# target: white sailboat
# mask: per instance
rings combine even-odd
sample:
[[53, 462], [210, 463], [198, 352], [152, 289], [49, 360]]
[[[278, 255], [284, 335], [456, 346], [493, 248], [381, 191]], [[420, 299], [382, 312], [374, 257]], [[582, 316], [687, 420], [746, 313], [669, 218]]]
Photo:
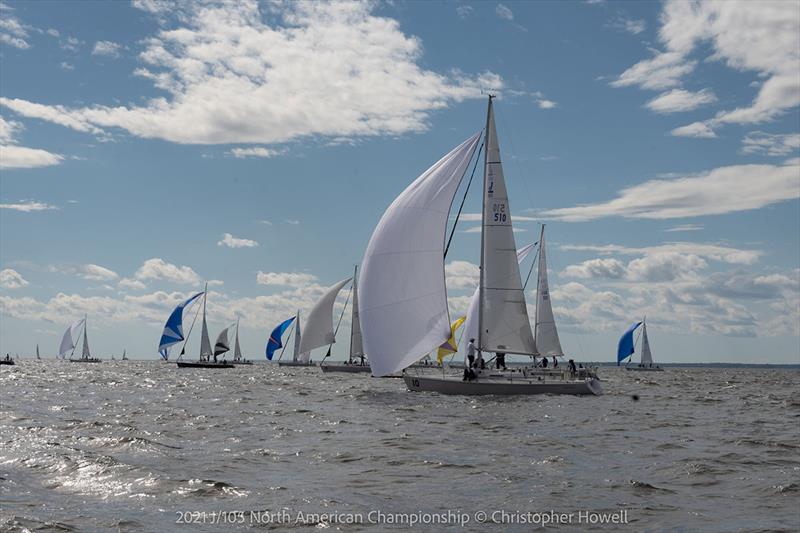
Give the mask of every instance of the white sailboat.
[[[206, 316], [207, 294], [207, 283], [202, 294], [203, 298], [202, 317], [201, 340], [199, 359], [196, 361], [190, 361], [182, 360], [184, 353], [183, 349], [176, 363], [179, 368], [233, 368], [233, 365], [225, 361], [217, 361], [217, 355], [212, 350], [208, 330]], [[196, 295], [174, 311], [169, 320], [165, 329], [165, 335], [175, 314], [179, 312], [182, 321], [182, 315], [183, 307], [200, 295]], [[219, 336], [225, 335], [225, 344], [227, 345], [227, 327]], [[188, 334], [184, 342], [184, 350], [188, 338]], [[229, 347], [224, 350], [228, 351]]]
[[323, 372], [368, 373], [371, 371], [369, 364], [366, 359], [363, 347], [358, 304], [358, 289], [357, 282], [358, 270], [355, 266], [354, 271], [352, 294], [351, 323], [350, 345], [348, 359], [344, 364], [338, 363], [325, 363], [324, 360], [320, 363], [320, 367]]
[[[643, 318], [642, 322], [640, 323], [642, 327], [641, 337], [640, 363], [635, 366], [628, 364], [624, 367], [627, 371], [662, 371], [664, 369], [653, 363], [653, 360], [649, 341], [647, 333], [646, 322], [646, 318]], [[633, 329], [629, 329], [620, 341], [621, 346], [625, 339], [626, 335], [632, 336], [636, 328], [634, 326]], [[632, 347], [629, 355], [633, 355], [636, 350]]]
[[[82, 332], [83, 341], [82, 345], [81, 356], [78, 358], [73, 358], [75, 345], [77, 343], [73, 343], [69, 359], [71, 362], [84, 363], [98, 363], [102, 360], [91, 356], [88, 338], [88, 317], [86, 314], [82, 321], [80, 321], [83, 327]], [[62, 349], [64, 346], [64, 342], [67, 334], [72, 334], [72, 327], [70, 327], [65, 334], [65, 336], [62, 340]]]
[[236, 332], [234, 346], [234, 355], [232, 363], [236, 365], [251, 365], [252, 361], [249, 360], [242, 357], [242, 353], [239, 338], [239, 319], [237, 316], [236, 328]]
[[41, 360], [39, 346], [37, 342], [36, 349], [36, 358], [37, 360]]
[[352, 278], [348, 278], [329, 287], [311, 310], [301, 332], [300, 311], [296, 317], [293, 361], [278, 361], [280, 367], [300, 367], [317, 366], [311, 359], [312, 350], [335, 343], [335, 335], [332, 316], [334, 303], [339, 292]]
[[[366, 249], [360, 280], [359, 306], [361, 310], [364, 346], [370, 357], [373, 375], [382, 376], [403, 370], [447, 340], [451, 334], [444, 276], [444, 241], [450, 207], [459, 184], [478, 145], [479, 132], [454, 149], [411, 184], [388, 208], [374, 232]], [[530, 325], [519, 269], [509, 205], [494, 120], [492, 98], [490, 95], [487, 113], [483, 190], [477, 344], [479, 351], [534, 356], [539, 354]], [[411, 391], [434, 391], [446, 394], [600, 394], [603, 390], [595, 378], [579, 379], [565, 371], [558, 376], [493, 374], [479, 369], [474, 379], [465, 380], [459, 375], [434, 375], [404, 373], [403, 378]]]

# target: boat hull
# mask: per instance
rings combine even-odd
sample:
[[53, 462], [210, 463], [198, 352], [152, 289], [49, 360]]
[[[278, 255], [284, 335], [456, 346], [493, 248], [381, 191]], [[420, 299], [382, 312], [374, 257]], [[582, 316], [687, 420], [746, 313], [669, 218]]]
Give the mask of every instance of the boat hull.
[[338, 372], [343, 373], [371, 373], [371, 368], [367, 365], [355, 365], [333, 364], [328, 364], [324, 365], [320, 365], [320, 368], [323, 372], [328, 373]]
[[176, 361], [177, 367], [180, 368], [196, 368], [217, 369], [234, 368], [233, 364], [225, 362], [218, 362], [218, 363], [203, 361]]
[[0, 360], [0, 365], [15, 365], [15, 362], [12, 360]]
[[243, 360], [239, 361], [232, 361], [232, 364], [237, 365], [252, 365], [253, 363], [252, 361], [246, 360]]
[[279, 361], [278, 364], [279, 367], [313, 367], [318, 366], [317, 363], [309, 362], [308, 363], [297, 361]]
[[75, 363], [100, 363], [102, 360], [98, 358], [89, 358], [87, 359], [71, 359], [68, 361]]
[[602, 395], [603, 391], [599, 381], [595, 379], [579, 380], [553, 381], [521, 379], [499, 379], [493, 378], [464, 381], [454, 377], [431, 377], [406, 374], [402, 377], [410, 391], [436, 392], [448, 395], [525, 395], [551, 394], [568, 395]]
[[658, 367], [626, 367], [624, 368], [628, 371], [643, 371], [647, 372], [662, 371], [665, 369]]

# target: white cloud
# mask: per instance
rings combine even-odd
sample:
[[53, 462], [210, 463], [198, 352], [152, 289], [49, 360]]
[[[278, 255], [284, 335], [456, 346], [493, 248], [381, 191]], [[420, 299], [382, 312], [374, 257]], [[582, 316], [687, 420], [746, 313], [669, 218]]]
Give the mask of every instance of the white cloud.
[[259, 220], [258, 222], [265, 225], [270, 226], [274, 225], [273, 224], [271, 221], [267, 220]]
[[704, 226], [701, 224], [682, 224], [663, 230], [665, 232], [677, 232], [698, 231], [703, 230]]
[[117, 279], [119, 277], [117, 273], [111, 270], [101, 266], [93, 264], [86, 264], [79, 267], [80, 274], [84, 279], [98, 281], [108, 281]]
[[6, 209], [24, 212], [34, 212], [48, 210], [55, 210], [59, 207], [48, 204], [31, 200], [26, 200], [17, 203], [9, 204], [0, 204], [0, 209]]
[[10, 10], [4, 10], [3, 16], [0, 19], [0, 42], [19, 49], [26, 49], [30, 48], [30, 44], [25, 40], [28, 36], [28, 32], [24, 24], [16, 17], [9, 13]]
[[29, 285], [29, 282], [22, 277], [18, 272], [12, 269], [5, 269], [0, 272], [0, 287], [7, 289], [16, 289], [25, 287]]
[[551, 109], [556, 107], [557, 106], [556, 102], [550, 100], [544, 99], [540, 99], [536, 101], [538, 105], [541, 109]]
[[102, 40], [104, 41], [98, 41], [96, 42], [92, 51], [92, 55], [99, 56], [105, 56], [114, 58], [118, 58], [120, 55], [120, 51], [122, 47], [120, 44], [110, 41]]
[[495, 12], [498, 17], [505, 20], [512, 21], [514, 20], [514, 15], [511, 9], [506, 6], [502, 4], [498, 4], [495, 9]]
[[69, 36], [64, 40], [60, 42], [60, 47], [65, 50], [73, 52], [77, 52], [80, 48], [80, 46], [85, 43], [74, 37]]
[[[747, 105], [720, 112], [703, 123], [711, 130], [727, 123], [751, 124], [769, 121], [800, 104], [800, 55], [797, 51], [797, 30], [800, 25], [800, 10], [791, 2], [725, 2], [670, 0], [663, 5], [659, 38], [667, 51], [656, 51], [653, 58], [640, 61], [625, 71], [612, 85], [616, 86], [637, 85], [646, 89], [660, 89], [678, 86], [682, 78], [694, 70], [697, 62], [688, 58], [699, 46], [707, 43], [713, 51], [711, 58], [739, 71], [754, 72], [764, 80], [754, 100]], [[693, 132], [695, 136], [712, 137], [695, 123], [692, 127], [673, 130], [674, 136]]]
[[238, 238], [229, 233], [224, 233], [222, 240], [218, 241], [217, 244], [219, 246], [225, 246], [231, 248], [254, 247], [258, 246], [258, 242], [248, 239], [242, 238]]
[[633, 19], [621, 16], [620, 16], [610, 21], [609, 25], [614, 28], [636, 35], [637, 35], [645, 31], [646, 27], [646, 21], [641, 19]]
[[585, 261], [579, 264], [567, 266], [561, 274], [568, 277], [588, 279], [593, 278], [603, 278], [616, 279], [623, 278], [625, 274], [625, 265], [621, 261], [611, 258], [598, 258]]
[[708, 263], [697, 255], [678, 253], [655, 253], [630, 261], [627, 267], [626, 277], [632, 281], [662, 282], [686, 279], [696, 279], [699, 271], [707, 267]]
[[563, 244], [558, 247], [566, 251], [587, 251], [596, 252], [606, 255], [612, 254], [631, 255], [682, 254], [696, 255], [708, 259], [734, 264], [754, 264], [764, 253], [758, 250], [747, 250], [712, 244], [681, 242], [673, 242], [655, 246], [645, 247], [632, 247], [612, 244], [606, 245], [579, 245]]
[[291, 219], [286, 219], [285, 222], [290, 225], [299, 225], [301, 222], [299, 220]]
[[796, 133], [788, 134], [770, 134], [759, 131], [754, 131], [747, 134], [742, 143], [742, 153], [747, 154], [757, 154], [773, 156], [786, 156], [800, 150], [800, 134]]
[[466, 18], [473, 13], [474, 10], [472, 6], [464, 4], [462, 5], [458, 5], [456, 8], [457, 15], [461, 18]]
[[237, 158], [245, 158], [252, 157], [269, 158], [286, 153], [282, 150], [278, 150], [261, 147], [240, 148], [238, 147], [230, 150], [230, 154]]
[[218, 4], [182, 3], [176, 5], [177, 12], [167, 15], [161, 2], [138, 2], [138, 7], [163, 14], [169, 27], [147, 39], [139, 59], [147, 67], [137, 69], [137, 74], [148, 78], [168, 96], [154, 98], [143, 105], [113, 106], [99, 104], [78, 108], [38, 104], [20, 99], [0, 97], [0, 104], [20, 114], [49, 121], [84, 132], [99, 134], [106, 128], [121, 128], [136, 136], [193, 144], [254, 143], [269, 145], [316, 136], [330, 138], [401, 134], [426, 130], [430, 113], [469, 98], [481, 98], [481, 88], [503, 86], [501, 78], [489, 72], [472, 77], [457, 73], [445, 75], [421, 68], [422, 44], [418, 38], [404, 34], [397, 20], [372, 14], [376, 3], [316, 2], [259, 3], [251, 0]]
[[23, 129], [22, 124], [16, 121], [6, 120], [0, 115], [0, 169], [27, 168], [41, 167], [59, 164], [64, 158], [60, 155], [51, 153], [44, 150], [15, 146], [15, 140], [16, 134]]
[[119, 287], [124, 289], [141, 290], [146, 289], [146, 284], [139, 280], [131, 278], [122, 278], [118, 283]]
[[65, 61], [62, 61], [60, 64], [60, 68], [64, 70], [68, 70], [69, 71], [74, 70], [75, 66]]
[[473, 289], [478, 286], [480, 274], [478, 266], [470, 262], [458, 260], [445, 264], [445, 274], [447, 287], [452, 290], [463, 289]]
[[258, 284], [265, 285], [272, 285], [298, 287], [309, 285], [317, 282], [318, 278], [313, 275], [305, 273], [268, 272], [258, 271], [256, 280]]
[[144, 282], [152, 280], [161, 280], [176, 283], [195, 285], [200, 284], [201, 278], [194, 270], [187, 266], [179, 266], [166, 262], [160, 258], [152, 258], [144, 262], [134, 275], [134, 279]]
[[672, 136], [699, 138], [717, 138], [716, 134], [707, 122], [695, 122], [684, 126], [676, 128], [671, 131]]
[[709, 104], [718, 101], [712, 90], [707, 88], [696, 92], [692, 92], [681, 89], [674, 89], [664, 93], [646, 103], [646, 107], [658, 113], [670, 113], [693, 110], [703, 105]]
[[774, 165], [736, 165], [717, 168], [707, 172], [669, 180], [651, 180], [620, 191], [615, 199], [601, 203], [546, 210], [539, 214], [544, 217], [568, 221], [583, 221], [612, 216], [621, 216], [627, 218], [666, 219], [712, 215], [757, 209], [776, 203], [800, 197], [800, 182], [797, 178], [800, 167], [794, 164]]

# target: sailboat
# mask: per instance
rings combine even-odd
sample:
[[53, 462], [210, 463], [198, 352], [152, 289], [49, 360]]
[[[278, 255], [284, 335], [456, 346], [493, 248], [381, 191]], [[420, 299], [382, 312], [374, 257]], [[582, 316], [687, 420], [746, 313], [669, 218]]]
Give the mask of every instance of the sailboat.
[[37, 360], [41, 360], [39, 346], [37, 343], [36, 348], [36, 358]]
[[[373, 376], [382, 376], [403, 370], [447, 340], [451, 333], [444, 272], [445, 236], [450, 208], [459, 185], [478, 146], [481, 136], [480, 131], [455, 148], [414, 181], [388, 208], [373, 233], [366, 250], [359, 280], [359, 302], [364, 349], [369, 353]], [[539, 355], [528, 316], [519, 266], [493, 111], [493, 96], [489, 96], [486, 122], [482, 214], [477, 346], [482, 353], [489, 352], [532, 356]], [[404, 372], [403, 378], [409, 390], [467, 395], [566, 394], [602, 394], [602, 387], [596, 378], [580, 378], [566, 371], [556, 376], [498, 373], [478, 369], [472, 380], [458, 375]]]
[[335, 342], [335, 335], [332, 316], [335, 299], [340, 291], [352, 278], [348, 278], [331, 286], [316, 303], [309, 313], [301, 334], [300, 314], [299, 309], [295, 320], [295, 330], [294, 351], [292, 361], [277, 361], [280, 367], [300, 367], [317, 366], [311, 359], [311, 351], [322, 346], [329, 346]]
[[[82, 321], [82, 335], [83, 339], [81, 355], [79, 358], [73, 358], [75, 346], [77, 342], [73, 344], [69, 359], [71, 362], [84, 363], [100, 363], [101, 359], [92, 357], [90, 351], [88, 340], [88, 316], [85, 315], [84, 319]], [[64, 336], [72, 334], [72, 328], [70, 326]], [[62, 339], [62, 348], [64, 345], [64, 339]]]
[[[214, 369], [227, 368], [233, 368], [234, 365], [225, 361], [217, 361], [218, 353], [212, 351], [210, 342], [206, 317], [207, 295], [207, 283], [204, 290], [201, 294], [203, 298], [202, 315], [201, 341], [199, 359], [195, 361], [182, 360], [191, 330], [184, 340], [183, 348], [176, 362], [177, 367], [182, 368], [210, 368]], [[168, 321], [167, 326], [169, 326], [169, 320], [173, 320], [173, 316], [180, 308], [180, 318], [181, 322], [183, 309], [180, 305], [173, 313]], [[220, 335], [224, 334], [227, 335], [227, 327]], [[165, 334], [168, 328], [165, 325]], [[198, 296], [194, 296], [190, 301]]]
[[[344, 364], [336, 363], [331, 363], [325, 364], [324, 359], [320, 364], [320, 368], [324, 372], [369, 373], [371, 370], [364, 353], [362, 339], [358, 306], [358, 293], [357, 282], [358, 270], [356, 266], [354, 272], [352, 292], [351, 324], [350, 345], [348, 359]], [[330, 348], [327, 356], [330, 355]]]
[[0, 365], [7, 365], [12, 366], [16, 364], [13, 358], [8, 354], [7, 353], [5, 357], [1, 359], [0, 360]]
[[121, 360], [125, 361], [128, 360], [126, 353], [126, 349], [124, 349], [123, 352]]
[[636, 366], [630, 366], [630, 361], [626, 364], [625, 369], [631, 371], [664, 371], [661, 367], [654, 365], [646, 327], [646, 317], [643, 320], [634, 324], [629, 327], [620, 339], [618, 347], [618, 366], [625, 359], [631, 356], [635, 353], [635, 343], [633, 339], [634, 332], [641, 325], [642, 328], [640, 337], [642, 342], [641, 347], [640, 360], [640, 364]]
[[239, 338], [239, 318], [237, 317], [236, 327], [236, 331], [234, 347], [234, 357], [232, 363], [235, 365], [252, 365], [252, 361], [249, 360], [242, 357], [242, 355]]

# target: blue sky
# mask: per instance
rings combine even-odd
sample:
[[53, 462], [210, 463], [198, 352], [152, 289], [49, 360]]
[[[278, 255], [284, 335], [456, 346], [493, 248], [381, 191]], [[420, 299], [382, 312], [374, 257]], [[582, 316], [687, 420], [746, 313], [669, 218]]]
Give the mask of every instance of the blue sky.
[[[268, 332], [297, 308], [308, 310], [324, 288], [350, 275], [384, 209], [407, 184], [450, 149], [484, 126], [486, 89], [498, 93], [497, 122], [520, 246], [537, 240], [539, 221], [547, 223], [552, 298], [565, 350], [581, 359], [613, 359], [619, 333], [646, 312], [655, 359], [667, 361], [743, 361], [800, 362], [800, 113], [800, 15], [794, 3], [434, 2], [186, 4], [163, 0], [124, 2], [2, 2], [0, 19], [0, 352], [30, 353], [36, 344], [52, 355], [67, 323], [88, 312], [93, 350], [104, 358], [122, 351], [154, 359], [162, 324], [176, 303], [210, 279], [209, 318], [212, 336], [240, 315], [244, 351], [262, 358]], [[477, 280], [479, 194], [470, 194], [446, 265], [452, 315], [462, 314]], [[345, 354], [348, 335], [342, 335], [333, 353]]]

